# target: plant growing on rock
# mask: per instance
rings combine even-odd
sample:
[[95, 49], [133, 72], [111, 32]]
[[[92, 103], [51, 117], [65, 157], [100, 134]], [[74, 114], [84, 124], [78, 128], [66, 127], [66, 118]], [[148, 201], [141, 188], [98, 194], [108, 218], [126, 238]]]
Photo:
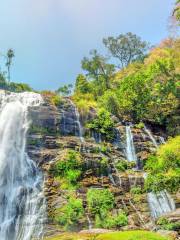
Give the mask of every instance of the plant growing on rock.
[[161, 217], [157, 220], [157, 224], [161, 229], [165, 230], [174, 231], [178, 231], [180, 227], [180, 223], [178, 222], [172, 222], [166, 218], [165, 217]]
[[87, 194], [87, 198], [88, 208], [91, 213], [95, 215], [97, 215], [101, 218], [104, 218], [106, 215], [107, 217], [108, 212], [113, 208], [115, 201], [113, 194], [107, 189], [89, 189]]
[[55, 177], [59, 177], [67, 182], [68, 183], [64, 185], [73, 185], [75, 186], [80, 178], [82, 173], [82, 159], [80, 153], [73, 150], [67, 150], [61, 160], [58, 160], [50, 170], [50, 171], [54, 176]]
[[78, 198], [72, 197], [71, 196], [68, 200], [67, 204], [65, 204], [62, 208], [58, 209], [58, 211], [56, 214], [55, 220], [61, 225], [68, 229], [73, 226], [78, 224], [79, 220], [83, 217], [84, 213], [84, 210], [82, 200]]
[[97, 117], [92, 120], [87, 126], [90, 129], [102, 134], [106, 140], [112, 141], [114, 137], [114, 128], [115, 126], [113, 120], [112, 121], [110, 113], [103, 108], [101, 108], [98, 112]]
[[179, 149], [180, 141], [180, 136], [171, 139], [165, 144], [161, 146], [158, 150], [156, 155], [151, 157], [147, 162], [146, 167], [147, 170], [149, 170], [149, 174], [146, 180], [146, 188], [147, 190], [156, 192], [165, 189], [169, 190], [171, 192], [177, 191], [179, 189], [180, 181], [180, 153]]

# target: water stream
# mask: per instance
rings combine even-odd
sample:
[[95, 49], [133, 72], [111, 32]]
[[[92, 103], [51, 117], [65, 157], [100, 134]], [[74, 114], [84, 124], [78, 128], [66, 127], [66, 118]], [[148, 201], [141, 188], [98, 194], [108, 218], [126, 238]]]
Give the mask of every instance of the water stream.
[[39, 94], [31, 93], [23, 93], [17, 94], [15, 93], [7, 94], [3, 91], [0, 91], [0, 154], [0, 230], [0, 240], [31, 240], [32, 238], [41, 239], [43, 230], [43, 224], [45, 220], [45, 214], [46, 210], [45, 199], [43, 193], [43, 176], [35, 164], [28, 156], [26, 152], [26, 134], [29, 126], [28, 113], [28, 107], [33, 106], [37, 106], [41, 104], [42, 100], [41, 96]]
[[157, 141], [156, 140], [150, 130], [145, 126], [144, 125], [144, 129], [147, 134], [156, 148], [158, 147]]
[[151, 211], [151, 216], [155, 219], [165, 214], [175, 210], [175, 205], [174, 201], [170, 195], [166, 190], [164, 190], [162, 191], [157, 193], [153, 193], [153, 192], [148, 193], [148, 200]]
[[74, 108], [74, 111], [76, 119], [75, 123], [77, 124], [77, 127], [75, 131], [75, 135], [79, 137], [82, 143], [85, 141], [83, 135], [83, 128], [80, 121], [80, 115], [78, 109], [74, 103], [70, 100], [71, 103]]
[[126, 126], [126, 151], [127, 159], [129, 162], [133, 161], [137, 162], [137, 158], [134, 145], [133, 139], [133, 135], [131, 129], [131, 127], [130, 126]]

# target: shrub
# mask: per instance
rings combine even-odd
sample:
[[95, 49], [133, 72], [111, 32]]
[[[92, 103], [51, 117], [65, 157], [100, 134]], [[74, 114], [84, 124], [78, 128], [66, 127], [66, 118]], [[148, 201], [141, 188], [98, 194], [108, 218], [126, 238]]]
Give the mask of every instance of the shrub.
[[176, 191], [179, 189], [180, 181], [180, 153], [179, 149], [180, 143], [180, 136], [171, 139], [165, 144], [161, 146], [158, 150], [156, 155], [149, 158], [146, 165], [146, 169], [150, 172], [146, 180], [145, 186], [148, 191], [152, 191], [156, 192], [161, 190], [166, 189], [172, 192]]
[[114, 204], [114, 197], [112, 193], [107, 189], [89, 189], [87, 195], [87, 201], [89, 210], [92, 214], [102, 216], [100, 217], [106, 216], [108, 211], [113, 208]]
[[79, 170], [68, 170], [66, 173], [66, 177], [70, 184], [74, 184], [72, 185], [76, 184], [81, 175], [81, 171]]
[[105, 174], [103, 175], [107, 174], [108, 170], [108, 159], [106, 157], [102, 157], [102, 159], [100, 161], [100, 170], [101, 174]]
[[109, 90], [105, 92], [103, 96], [99, 98], [99, 103], [100, 107], [105, 107], [106, 109], [106, 110], [115, 115], [118, 115], [119, 109], [119, 102], [117, 96], [112, 90]]
[[62, 160], [57, 161], [53, 167], [52, 167], [51, 171], [53, 172], [54, 176], [65, 176], [69, 170], [73, 170], [77, 169], [81, 170], [82, 168], [82, 161], [81, 157], [79, 153], [73, 150], [68, 150], [70, 151], [65, 152], [65, 154]]
[[142, 189], [139, 187], [133, 187], [130, 189], [130, 193], [133, 194], [142, 194]]
[[114, 216], [110, 214], [107, 214], [109, 215], [105, 217], [107, 218], [101, 219], [99, 215], [96, 215], [95, 222], [95, 226], [97, 227], [110, 229], [114, 228], [118, 228], [124, 226], [126, 226], [128, 223], [128, 219], [125, 213], [124, 212], [120, 212], [117, 216]]
[[102, 134], [105, 138], [107, 140], [113, 140], [114, 136], [114, 126], [115, 126], [113, 121], [109, 112], [102, 108], [102, 109], [99, 110], [98, 113], [97, 117], [90, 122], [87, 126], [89, 128], [97, 132]]
[[128, 161], [122, 160], [120, 160], [120, 162], [119, 160], [117, 164], [116, 162], [116, 168], [119, 170], [117, 171], [123, 172], [127, 170], [128, 168]]
[[139, 129], [143, 129], [145, 125], [143, 124], [145, 123], [141, 122], [135, 125], [135, 127]]
[[41, 93], [44, 97], [45, 98], [49, 101], [52, 105], [57, 106], [61, 105], [63, 101], [61, 96], [55, 93], [56, 92], [48, 91], [42, 91]]
[[83, 217], [84, 212], [82, 200], [74, 197], [70, 197], [68, 200], [67, 204], [65, 204], [62, 208], [58, 209], [58, 213], [56, 213], [56, 217], [55, 219], [59, 224], [68, 228], [74, 225], [78, 224], [79, 220]]
[[179, 230], [180, 228], [180, 222], [170, 222], [167, 218], [163, 217], [160, 217], [157, 222], [157, 225], [159, 225], [161, 229], [173, 231]]
[[69, 150], [68, 152], [67, 150], [63, 158], [55, 163], [55, 164], [50, 170], [50, 171], [53, 175], [55, 177], [61, 182], [61, 188], [66, 189], [74, 189], [74, 187], [77, 187], [78, 180], [80, 179], [82, 172], [82, 162], [81, 155], [77, 152], [73, 150]]

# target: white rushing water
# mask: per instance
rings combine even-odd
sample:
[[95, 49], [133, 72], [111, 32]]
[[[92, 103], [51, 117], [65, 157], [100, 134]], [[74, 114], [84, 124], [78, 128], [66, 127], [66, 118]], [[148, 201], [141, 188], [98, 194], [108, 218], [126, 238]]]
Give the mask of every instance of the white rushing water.
[[144, 129], [147, 134], [156, 148], [158, 147], [157, 141], [156, 140], [150, 130], [145, 126], [144, 125]]
[[126, 150], [127, 160], [131, 162], [132, 161], [133, 161], [137, 162], [137, 158], [134, 145], [133, 139], [133, 135], [131, 129], [131, 127], [130, 126], [126, 126]]
[[43, 223], [45, 219], [45, 199], [43, 193], [43, 177], [36, 165], [28, 156], [26, 152], [26, 134], [29, 126], [28, 115], [28, 107], [33, 106], [38, 106], [42, 101], [40, 94], [30, 93], [21, 93], [17, 94], [15, 93], [7, 94], [3, 91], [0, 91], [0, 240], [31, 240], [32, 238], [41, 239], [42, 237]]
[[79, 137], [82, 143], [83, 142], [84, 142], [83, 132], [83, 128], [80, 121], [80, 115], [78, 110], [75, 104], [70, 100], [69, 100], [74, 109], [74, 111], [76, 118], [76, 122], [75, 122], [77, 125], [77, 129], [75, 129], [75, 135], [78, 136], [79, 136]]
[[153, 192], [148, 193], [148, 200], [151, 211], [151, 214], [154, 219], [155, 219], [165, 214], [175, 210], [175, 205], [174, 201], [170, 195], [166, 190], [164, 190], [158, 193], [151, 193]]

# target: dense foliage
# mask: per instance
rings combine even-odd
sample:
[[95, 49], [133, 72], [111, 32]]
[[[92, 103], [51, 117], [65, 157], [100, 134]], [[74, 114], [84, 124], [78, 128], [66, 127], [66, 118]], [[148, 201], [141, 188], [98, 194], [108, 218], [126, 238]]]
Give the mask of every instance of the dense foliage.
[[83, 203], [82, 205], [82, 200], [74, 197], [70, 197], [68, 200], [68, 201], [62, 208], [58, 209], [58, 213], [56, 213], [56, 221], [61, 225], [67, 229], [68, 229], [73, 226], [78, 224], [79, 220], [83, 217], [84, 212]]
[[103, 108], [99, 109], [99, 110], [97, 114], [97, 117], [92, 120], [88, 125], [88, 128], [96, 132], [101, 133], [103, 137], [107, 140], [112, 140], [114, 136], [114, 123], [109, 112]]
[[102, 218], [106, 216], [110, 209], [111, 210], [113, 207], [115, 202], [113, 194], [107, 189], [89, 189], [87, 194], [87, 198], [88, 208], [91, 213], [95, 215], [99, 215]]
[[[97, 53], [96, 51], [92, 52], [92, 58], [84, 58], [82, 62], [82, 67], [86, 72], [87, 76], [81, 75], [77, 76], [74, 98], [76, 103], [89, 109], [91, 105], [98, 110], [103, 107], [108, 112], [125, 120], [151, 122], [154, 124], [158, 124], [166, 127], [170, 135], [177, 135], [180, 133], [179, 120], [179, 97], [180, 61], [180, 38], [175, 39], [167, 39], [163, 41], [157, 46], [150, 50], [148, 54], [144, 56], [142, 61], [136, 59], [119, 71], [115, 71], [115, 66], [107, 62], [107, 59]], [[110, 43], [113, 38], [104, 40], [109, 47], [113, 43]], [[136, 50], [138, 51], [138, 46]]]
[[77, 152], [73, 150], [68, 150], [70, 151], [66, 151], [60, 160], [55, 163], [55, 165], [49, 170], [54, 174], [52, 175], [58, 178], [58, 177], [66, 182], [69, 186], [70, 187], [71, 185], [75, 187], [82, 173], [82, 162], [81, 155]]
[[180, 143], [180, 136], [171, 139], [165, 144], [161, 146], [158, 150], [156, 155], [149, 158], [149, 159], [146, 165], [146, 168], [149, 172], [146, 182], [146, 188], [151, 191], [151, 190], [155, 192], [165, 189], [169, 190], [171, 192], [176, 191], [179, 189], [180, 183], [180, 153], [179, 149]]
[[139, 38], [136, 34], [132, 34], [131, 32], [129, 32], [125, 34], [120, 34], [117, 38], [111, 37], [105, 38], [104, 37], [103, 42], [108, 49], [112, 55], [113, 57], [117, 58], [120, 62], [122, 68], [127, 66], [132, 62], [136, 60], [138, 60], [138, 61], [143, 59], [148, 48], [148, 44], [146, 41], [142, 41], [140, 37]]

